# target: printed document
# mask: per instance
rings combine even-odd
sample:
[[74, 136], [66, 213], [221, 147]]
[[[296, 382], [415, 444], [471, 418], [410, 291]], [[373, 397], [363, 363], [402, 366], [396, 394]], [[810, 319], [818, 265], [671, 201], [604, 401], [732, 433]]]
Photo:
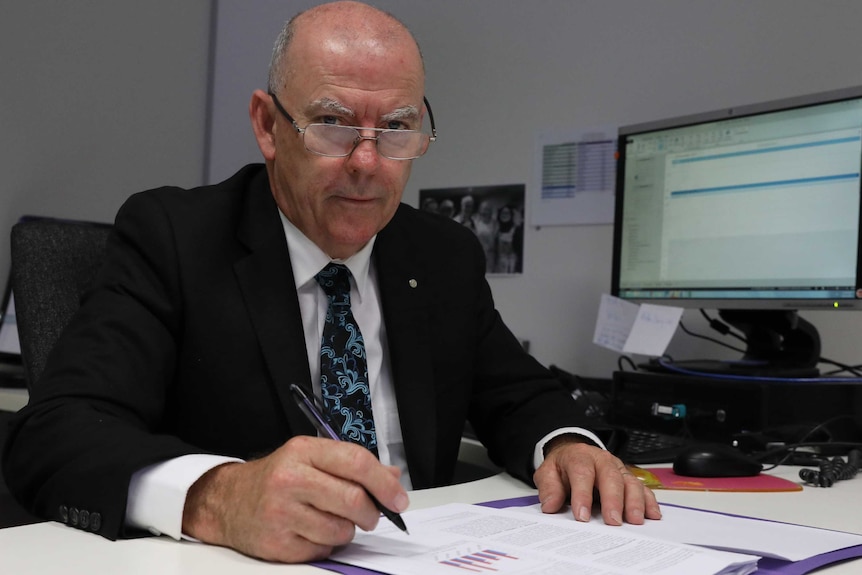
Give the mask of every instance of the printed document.
[[454, 503], [438, 507], [408, 512], [403, 515], [411, 534], [405, 534], [386, 521], [381, 521], [376, 530], [368, 533], [358, 533], [353, 542], [332, 554], [331, 560], [394, 575], [463, 575], [468, 573], [550, 575], [644, 575], [689, 575], [693, 573], [721, 575], [745, 575], [756, 571], [758, 556], [704, 548], [651, 537], [634, 529], [622, 529], [597, 522], [562, 521], [559, 517], [508, 509], [497, 509]]

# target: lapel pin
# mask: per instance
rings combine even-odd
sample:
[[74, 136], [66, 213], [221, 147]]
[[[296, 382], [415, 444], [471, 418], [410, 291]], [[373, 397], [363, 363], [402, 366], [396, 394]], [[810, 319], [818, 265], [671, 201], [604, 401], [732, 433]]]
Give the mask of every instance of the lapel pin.
[[411, 288], [415, 288], [418, 286], [418, 282], [414, 279], [411, 278], [408, 282], [408, 283]]

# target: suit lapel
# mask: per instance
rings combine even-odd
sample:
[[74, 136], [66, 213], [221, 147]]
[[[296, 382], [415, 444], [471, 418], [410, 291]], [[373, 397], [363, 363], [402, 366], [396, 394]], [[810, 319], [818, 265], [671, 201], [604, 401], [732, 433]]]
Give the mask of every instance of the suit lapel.
[[[422, 287], [428, 285], [426, 272], [411, 255], [415, 247], [403, 238], [411, 236], [400, 229], [402, 219], [397, 215], [377, 237], [374, 253], [392, 367], [393, 378], [408, 466], [414, 487], [420, 488], [433, 485], [436, 467], [437, 410], [432, 373], [432, 351], [428, 336], [430, 296]], [[310, 376], [298, 300], [282, 225], [265, 173], [251, 184], [237, 233], [238, 238], [249, 250], [249, 254], [235, 262], [234, 269], [268, 369], [271, 374], [276, 394], [288, 419], [291, 434], [315, 435], [316, 431], [293, 401], [288, 385], [295, 382], [310, 384]]]
[[422, 288], [428, 284], [425, 269], [416, 264], [416, 258], [411, 256], [416, 247], [404, 240], [411, 235], [400, 232], [401, 220], [398, 214], [379, 235], [375, 244], [374, 253], [392, 367], [395, 391], [409, 471], [414, 488], [432, 486], [436, 467], [436, 452], [437, 418], [431, 357], [432, 350], [428, 337], [430, 295]]
[[291, 434], [315, 435], [316, 431], [296, 405], [289, 390], [290, 383], [310, 384], [310, 376], [299, 307], [291, 266], [282, 225], [275, 202], [271, 195], [267, 174], [263, 173], [251, 184], [237, 233], [238, 239], [250, 249], [248, 255], [235, 262], [234, 269], [268, 369], [274, 385], [276, 394], [287, 417]]

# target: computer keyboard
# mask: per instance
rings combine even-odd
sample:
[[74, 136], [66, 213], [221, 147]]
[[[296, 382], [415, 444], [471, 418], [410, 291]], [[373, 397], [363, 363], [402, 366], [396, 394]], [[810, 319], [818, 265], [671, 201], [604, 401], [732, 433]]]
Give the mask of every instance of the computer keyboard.
[[616, 455], [626, 463], [639, 464], [648, 464], [672, 462], [676, 455], [692, 444], [692, 439], [647, 430], [624, 428], [624, 439], [618, 449], [614, 450]]

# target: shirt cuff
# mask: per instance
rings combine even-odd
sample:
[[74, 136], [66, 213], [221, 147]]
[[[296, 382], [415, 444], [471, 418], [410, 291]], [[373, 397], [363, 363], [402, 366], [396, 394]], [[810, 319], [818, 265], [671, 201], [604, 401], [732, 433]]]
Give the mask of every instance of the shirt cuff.
[[189, 488], [205, 473], [216, 466], [230, 462], [242, 462], [243, 460], [235, 458], [203, 454], [190, 454], [146, 467], [135, 472], [130, 480], [125, 522], [127, 526], [146, 530], [155, 535], [167, 535], [175, 539], [192, 539], [182, 535], [182, 520], [186, 496]]
[[538, 468], [544, 460], [544, 448], [546, 444], [556, 437], [565, 434], [572, 434], [579, 435], [589, 440], [602, 449], [606, 449], [606, 447], [600, 439], [592, 432], [582, 428], [572, 427], [558, 429], [549, 433], [542, 438], [536, 445], [534, 452], [533, 462], [534, 470]]

